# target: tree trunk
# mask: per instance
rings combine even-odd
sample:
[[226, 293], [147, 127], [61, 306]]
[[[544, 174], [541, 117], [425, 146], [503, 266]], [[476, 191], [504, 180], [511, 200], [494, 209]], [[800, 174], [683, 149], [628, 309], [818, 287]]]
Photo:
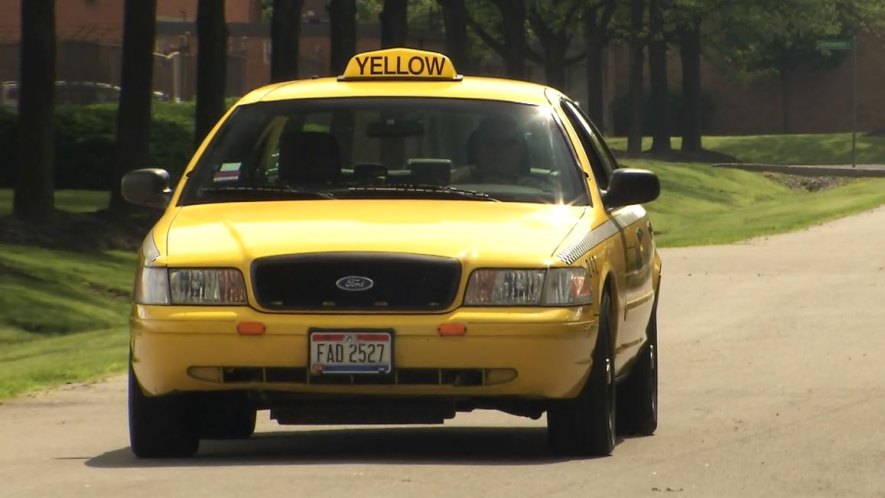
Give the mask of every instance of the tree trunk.
[[690, 24], [682, 28], [680, 34], [680, 53], [682, 68], [682, 152], [700, 152], [702, 148], [702, 143], [700, 125], [700, 98], [701, 84], [700, 61], [700, 17], [695, 17]]
[[126, 0], [124, 8], [124, 25], [121, 76], [121, 92], [117, 114], [114, 171], [109, 207], [112, 211], [125, 210], [129, 206], [122, 197], [120, 189], [120, 180], [129, 171], [150, 166], [150, 139], [153, 69], [153, 54], [155, 35], [156, 0]]
[[587, 63], [588, 105], [588, 113], [597, 125], [601, 127], [605, 121], [604, 94], [604, 44], [592, 36], [587, 41], [587, 55], [588, 59]]
[[[348, 62], [356, 53], [356, 0], [337, 0], [328, 3], [327, 9], [329, 13], [330, 23], [330, 68], [332, 75], [343, 74]], [[345, 111], [336, 111], [332, 116], [331, 131], [339, 140], [341, 159], [346, 164], [352, 163], [353, 152], [352, 147], [353, 139], [351, 135], [354, 126], [352, 113]]]
[[356, 52], [356, 0], [337, 0], [333, 2], [329, 2], [328, 9], [330, 20], [330, 69], [333, 75], [343, 73], [348, 62]]
[[644, 0], [632, 0], [631, 7], [631, 25], [633, 33], [630, 44], [630, 66], [629, 83], [631, 118], [628, 133], [628, 152], [634, 153], [642, 151], [643, 104], [643, 80], [644, 48], [645, 44], [641, 34], [643, 28]]
[[663, 30], [663, 15], [661, 9], [661, 0], [650, 0], [649, 7], [650, 31], [649, 54], [649, 72], [651, 99], [652, 151], [659, 153], [671, 152], [669, 117], [669, 94], [666, 63], [667, 51], [667, 45]]
[[567, 44], [556, 44], [553, 49], [546, 54], [545, 61], [545, 75], [548, 85], [561, 91], [565, 92], [567, 87], [566, 68], [565, 54], [567, 49]]
[[472, 73], [472, 68], [469, 58], [467, 27], [467, 13], [465, 5], [465, 0], [437, 0], [442, 10], [445, 28], [446, 53], [461, 74]]
[[381, 24], [381, 44], [382, 48], [395, 47], [404, 47], [407, 43], [407, 0], [384, 0], [382, 10], [379, 16]]
[[198, 45], [195, 141], [198, 147], [225, 111], [226, 107], [224, 101], [225, 93], [228, 33], [225, 18], [225, 0], [199, 0], [197, 15], [197, 27]]
[[527, 51], [525, 28], [526, 14], [523, 0], [495, 0], [496, 5], [502, 16], [504, 41], [504, 58], [506, 77], [516, 79], [526, 79], [525, 55]]
[[587, 10], [584, 14], [584, 31], [585, 49], [587, 56], [586, 76], [587, 80], [588, 102], [588, 114], [603, 131], [610, 131], [606, 129], [604, 84], [605, 80], [605, 69], [604, 50], [609, 38], [608, 29], [616, 5], [615, 0], [605, 0], [602, 5]]
[[18, 176], [13, 201], [13, 214], [19, 218], [35, 220], [50, 216], [54, 209], [53, 175], [54, 171], [54, 116], [55, 58], [55, 27], [54, 0], [21, 0], [21, 46], [18, 114], [19, 132]]
[[299, 45], [301, 21], [301, 15], [303, 0], [274, 0], [271, 24], [271, 82], [277, 82], [298, 79], [298, 66], [300, 50]]
[[790, 125], [790, 105], [789, 98], [790, 94], [789, 75], [789, 70], [785, 68], [780, 68], [781, 98], [782, 126], [782, 133], [786, 134], [790, 133], [791, 126]]
[[[384, 0], [383, 8], [379, 16], [381, 23], [381, 42], [382, 48], [407, 46], [407, 0]], [[380, 155], [382, 164], [389, 168], [396, 167], [403, 163], [405, 155], [405, 143], [401, 137], [391, 137], [381, 140]], [[395, 117], [382, 113], [382, 120]]]

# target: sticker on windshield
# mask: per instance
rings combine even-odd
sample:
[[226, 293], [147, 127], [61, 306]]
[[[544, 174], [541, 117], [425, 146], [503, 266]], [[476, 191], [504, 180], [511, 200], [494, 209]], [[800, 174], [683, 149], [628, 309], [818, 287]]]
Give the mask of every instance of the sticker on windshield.
[[220, 168], [215, 174], [213, 178], [214, 182], [218, 183], [236, 181], [239, 179], [241, 163], [237, 162], [232, 163], [223, 163]]

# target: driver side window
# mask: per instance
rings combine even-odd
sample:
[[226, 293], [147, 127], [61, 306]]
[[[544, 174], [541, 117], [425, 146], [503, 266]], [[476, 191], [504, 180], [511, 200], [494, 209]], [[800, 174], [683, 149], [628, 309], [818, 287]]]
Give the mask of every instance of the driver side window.
[[616, 160], [602, 139], [599, 131], [577, 105], [570, 101], [562, 100], [562, 106], [564, 111], [577, 134], [590, 160], [595, 179], [600, 189], [605, 190], [609, 187], [609, 180], [613, 170], [617, 168]]

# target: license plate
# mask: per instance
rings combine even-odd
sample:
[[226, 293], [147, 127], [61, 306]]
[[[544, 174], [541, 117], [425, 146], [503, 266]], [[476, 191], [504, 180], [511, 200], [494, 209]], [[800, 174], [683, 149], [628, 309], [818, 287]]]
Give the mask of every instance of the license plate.
[[350, 331], [312, 331], [309, 336], [310, 358], [310, 370], [312, 374], [389, 374], [392, 370], [392, 334], [388, 332]]

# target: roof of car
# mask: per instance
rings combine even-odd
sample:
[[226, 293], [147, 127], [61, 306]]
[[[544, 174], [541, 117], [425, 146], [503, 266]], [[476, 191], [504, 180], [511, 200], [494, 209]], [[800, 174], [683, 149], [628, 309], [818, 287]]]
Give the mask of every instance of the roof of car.
[[489, 99], [541, 105], [550, 103], [545, 94], [546, 87], [532, 83], [501, 79], [465, 76], [461, 81], [340, 81], [336, 78], [325, 78], [306, 80], [300, 80], [262, 87], [252, 92], [242, 100], [241, 104], [262, 101], [274, 101], [296, 99], [353, 97], [435, 97], [473, 99]]
[[[548, 87], [533, 83], [514, 80], [473, 76], [463, 76], [457, 73], [448, 58], [441, 54], [409, 49], [395, 48], [354, 55], [342, 76], [299, 80], [274, 84], [256, 89], [244, 97], [239, 104], [300, 99], [363, 97], [430, 97], [493, 100], [540, 105], [550, 104], [546, 93], [553, 90]], [[448, 73], [443, 75], [426, 73], [408, 74], [404, 67], [392, 66], [399, 61], [405, 63], [409, 57], [435, 57], [444, 59]], [[391, 71], [387, 73], [360, 74], [355, 72], [358, 66], [353, 62], [367, 57], [391, 61]], [[368, 67], [365, 61], [360, 67]], [[402, 69], [396, 73], [393, 69]]]

